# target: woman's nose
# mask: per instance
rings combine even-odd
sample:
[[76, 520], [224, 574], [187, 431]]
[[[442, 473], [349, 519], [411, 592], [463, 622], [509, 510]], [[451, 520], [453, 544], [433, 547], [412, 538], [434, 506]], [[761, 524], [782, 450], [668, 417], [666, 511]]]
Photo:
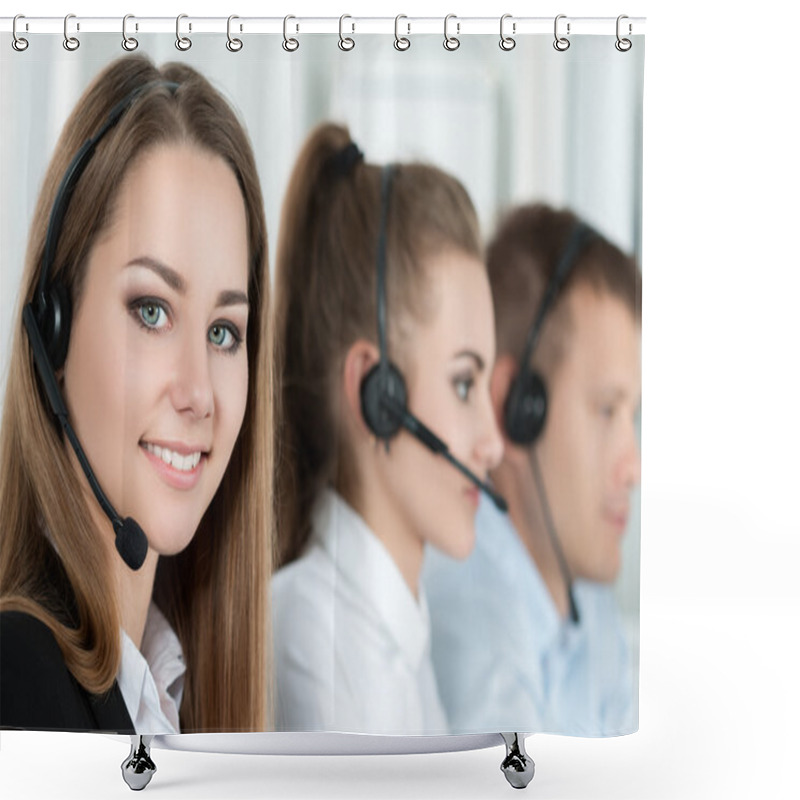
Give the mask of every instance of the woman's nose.
[[500, 462], [502, 458], [504, 445], [491, 402], [487, 400], [482, 406], [482, 431], [476, 445], [476, 455], [480, 462], [482, 467], [487, 471], [494, 469]]
[[172, 390], [172, 403], [178, 412], [189, 412], [197, 418], [201, 419], [212, 415], [214, 411], [214, 396], [209, 365], [209, 350], [206, 338], [195, 334], [191, 336], [187, 335], [176, 360]]

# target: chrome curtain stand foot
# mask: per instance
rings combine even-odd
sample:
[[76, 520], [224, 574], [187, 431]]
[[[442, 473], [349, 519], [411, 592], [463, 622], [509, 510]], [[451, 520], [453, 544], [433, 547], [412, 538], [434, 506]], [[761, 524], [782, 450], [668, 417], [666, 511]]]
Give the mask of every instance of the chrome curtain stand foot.
[[510, 785], [515, 788], [522, 789], [528, 785], [534, 776], [535, 768], [533, 760], [527, 755], [524, 745], [524, 736], [518, 733], [502, 733], [506, 748], [506, 756], [501, 765], [501, 769]]
[[121, 764], [122, 776], [127, 785], [134, 791], [142, 790], [147, 786], [156, 770], [156, 766], [150, 756], [150, 746], [153, 735], [131, 735], [131, 750], [129, 755]]

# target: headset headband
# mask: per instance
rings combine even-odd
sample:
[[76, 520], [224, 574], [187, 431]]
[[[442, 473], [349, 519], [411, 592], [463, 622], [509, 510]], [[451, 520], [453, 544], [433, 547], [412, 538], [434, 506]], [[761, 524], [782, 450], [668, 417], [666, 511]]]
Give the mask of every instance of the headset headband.
[[387, 305], [385, 280], [387, 255], [387, 231], [389, 198], [396, 169], [395, 164], [388, 164], [382, 168], [381, 179], [381, 212], [378, 245], [376, 287], [377, 296], [376, 301], [378, 338], [381, 368], [384, 369], [389, 362], [388, 356], [386, 310]]
[[530, 368], [530, 360], [540, 336], [544, 321], [583, 249], [588, 242], [597, 235], [592, 228], [580, 220], [576, 220], [566, 245], [563, 250], [555, 269], [548, 283], [528, 334], [521, 361], [521, 369], [526, 370]]
[[120, 120], [133, 103], [143, 94], [155, 87], [166, 87], [174, 94], [180, 84], [173, 81], [157, 80], [143, 84], [132, 91], [116, 104], [109, 113], [104, 123], [95, 134], [84, 142], [70, 163], [59, 186], [49, 220], [42, 265], [35, 302], [41, 307], [46, 301], [46, 292], [64, 219], [75, 187], [91, 159], [98, 144], [105, 136]]

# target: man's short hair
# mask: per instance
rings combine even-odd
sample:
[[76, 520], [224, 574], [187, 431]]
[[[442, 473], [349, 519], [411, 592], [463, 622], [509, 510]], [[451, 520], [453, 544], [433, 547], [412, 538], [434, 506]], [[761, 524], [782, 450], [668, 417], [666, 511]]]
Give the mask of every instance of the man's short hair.
[[[547, 286], [566, 247], [578, 218], [570, 210], [557, 210], [545, 204], [532, 204], [514, 208], [502, 221], [488, 249], [487, 261], [494, 306], [498, 356], [509, 354], [517, 359], [521, 358], [527, 336]], [[550, 375], [562, 358], [571, 326], [566, 300], [572, 289], [581, 283], [590, 286], [600, 293], [607, 292], [622, 301], [637, 322], [641, 325], [641, 274], [635, 260], [599, 234], [589, 240], [578, 255], [543, 325], [540, 341], [534, 353], [533, 362], [545, 376]]]

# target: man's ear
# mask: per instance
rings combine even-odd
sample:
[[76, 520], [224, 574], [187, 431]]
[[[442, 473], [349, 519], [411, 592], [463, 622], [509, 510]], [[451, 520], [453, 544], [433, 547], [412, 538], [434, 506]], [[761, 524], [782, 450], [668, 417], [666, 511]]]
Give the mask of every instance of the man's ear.
[[503, 439], [504, 449], [504, 459], [511, 462], [522, 461], [527, 462], [527, 448], [516, 444], [508, 438], [505, 425], [505, 405], [512, 383], [518, 372], [519, 367], [516, 359], [509, 354], [503, 354], [496, 360], [490, 381], [490, 395], [493, 409], [497, 423]]
[[346, 407], [346, 417], [356, 425], [357, 429], [368, 435], [372, 435], [364, 420], [361, 408], [360, 388], [363, 379], [373, 366], [379, 362], [379, 351], [376, 345], [364, 339], [358, 339], [350, 346], [345, 357], [343, 371], [344, 394]]

